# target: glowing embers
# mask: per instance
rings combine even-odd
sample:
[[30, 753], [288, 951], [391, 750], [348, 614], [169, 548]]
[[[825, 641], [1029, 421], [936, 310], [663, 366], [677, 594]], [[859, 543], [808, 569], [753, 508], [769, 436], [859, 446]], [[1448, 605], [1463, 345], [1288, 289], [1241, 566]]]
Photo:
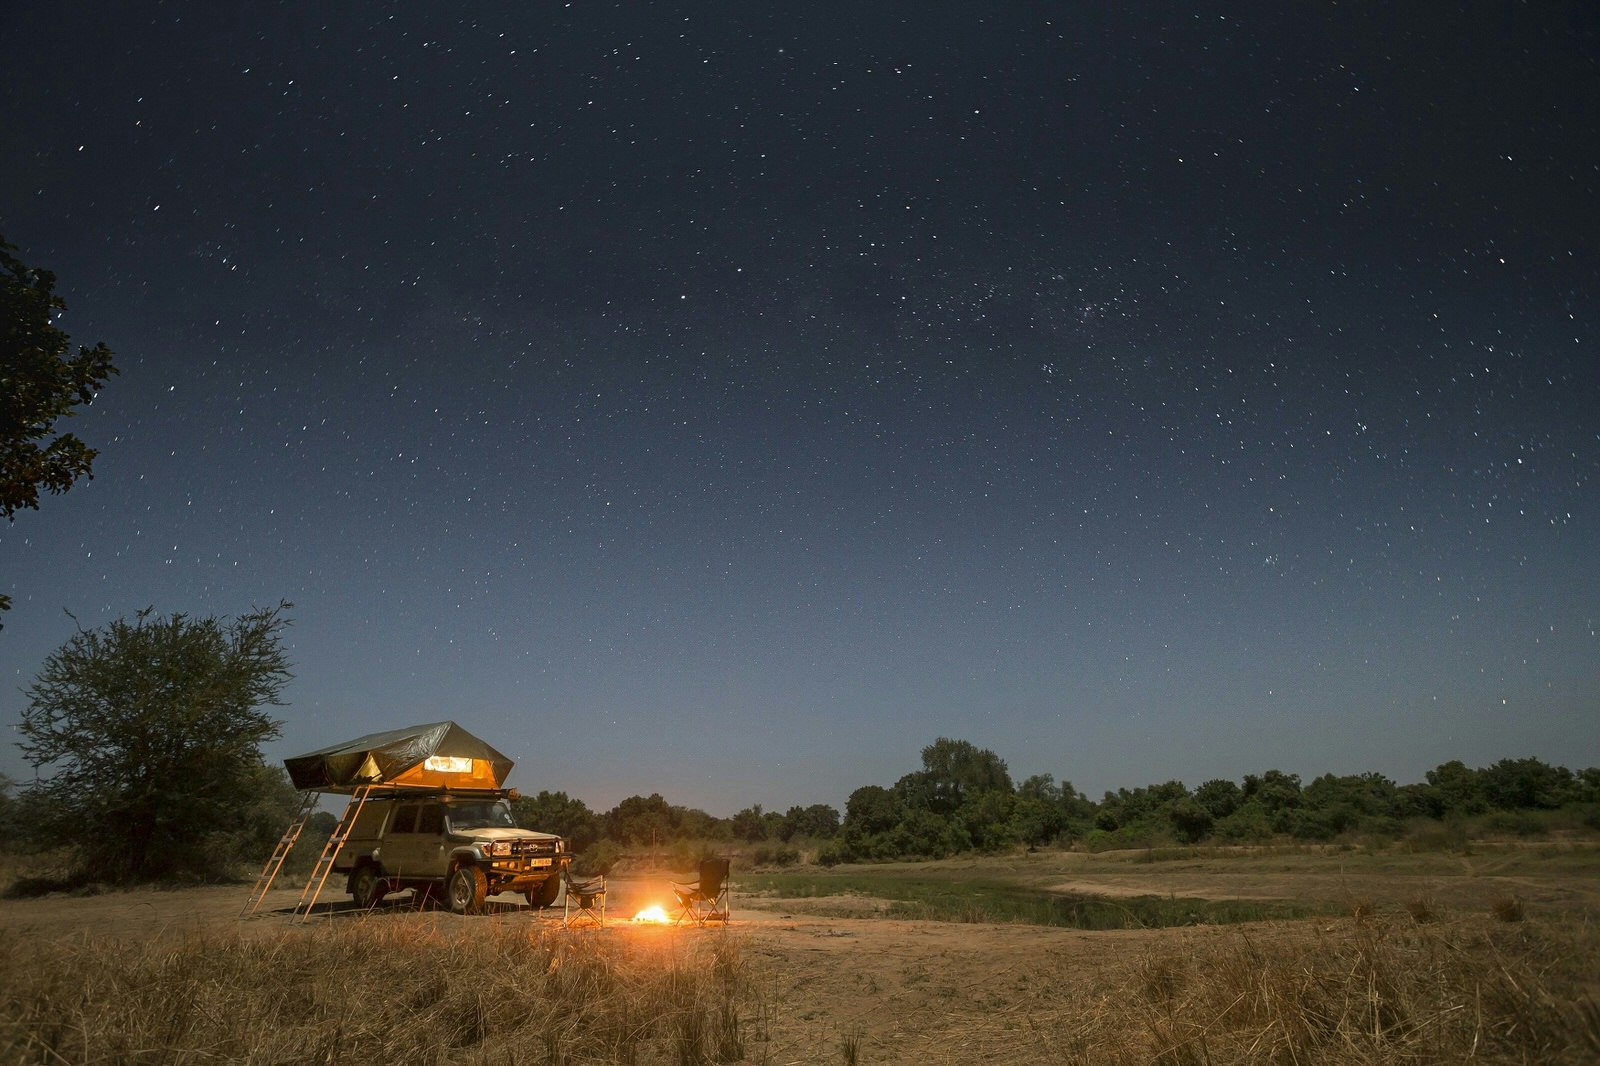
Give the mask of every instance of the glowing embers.
[[643, 924], [671, 924], [672, 920], [661, 906], [653, 905], [638, 912], [632, 919], [634, 923]]

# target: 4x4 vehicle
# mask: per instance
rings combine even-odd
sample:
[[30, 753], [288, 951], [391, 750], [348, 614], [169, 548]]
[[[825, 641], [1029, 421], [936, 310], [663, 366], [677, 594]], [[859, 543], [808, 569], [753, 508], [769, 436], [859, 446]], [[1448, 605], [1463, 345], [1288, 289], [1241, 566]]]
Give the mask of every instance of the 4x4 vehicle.
[[549, 906], [559, 894], [561, 874], [571, 858], [559, 836], [516, 827], [503, 790], [406, 790], [370, 796], [362, 807], [334, 863], [333, 870], [348, 874], [347, 889], [360, 907], [374, 907], [389, 893], [407, 889], [444, 899], [452, 912], [465, 915], [480, 911], [487, 896], [514, 890], [536, 908]]

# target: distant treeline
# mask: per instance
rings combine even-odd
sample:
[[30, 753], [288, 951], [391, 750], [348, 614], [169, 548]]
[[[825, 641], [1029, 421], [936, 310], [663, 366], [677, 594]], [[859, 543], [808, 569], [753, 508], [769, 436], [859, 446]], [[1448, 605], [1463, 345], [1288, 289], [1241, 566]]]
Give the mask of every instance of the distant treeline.
[[1395, 840], [1433, 822], [1445, 829], [1473, 820], [1478, 830], [1530, 836], [1548, 831], [1552, 821], [1538, 812], [1569, 810], [1572, 826], [1600, 831], [1600, 767], [1576, 772], [1532, 758], [1505, 759], [1480, 769], [1452, 760], [1427, 773], [1425, 782], [1400, 785], [1381, 774], [1323, 775], [1305, 784], [1298, 775], [1271, 769], [1239, 780], [1213, 779], [1191, 789], [1179, 780], [1107, 793], [1097, 802], [1047, 773], [1014, 783], [1003, 759], [966, 741], [941, 738], [922, 750], [922, 766], [889, 786], [865, 785], [851, 793], [842, 816], [830, 805], [795, 806], [782, 813], [752, 806], [727, 819], [668, 803], [660, 794], [630, 797], [603, 814], [562, 792], [543, 792], [515, 801], [515, 815], [526, 826], [559, 833], [598, 866], [624, 850], [723, 840], [758, 844], [757, 854], [776, 862], [795, 861], [803, 842], [825, 863], [946, 857], [968, 851], [996, 851], [1020, 846], [1079, 845], [1093, 850], [1210, 842], [1228, 844], [1284, 839], [1325, 842], [1348, 834]]
[[[843, 814], [825, 803], [770, 812], [755, 804], [726, 819], [667, 802], [660, 794], [630, 797], [602, 813], [565, 793], [545, 791], [513, 801], [518, 824], [563, 835], [585, 869], [605, 869], [625, 852], [652, 851], [669, 863], [686, 867], [706, 849], [739, 842], [757, 862], [785, 864], [811, 855], [822, 864], [931, 858], [1025, 847], [1068, 846], [1098, 850], [1186, 845], [1361, 839], [1367, 842], [1408, 841], [1433, 849], [1463, 845], [1471, 835], [1537, 836], [1563, 830], [1600, 831], [1600, 767], [1575, 772], [1534, 758], [1507, 759], [1476, 769], [1454, 760], [1427, 772], [1425, 782], [1399, 785], [1379, 773], [1320, 776], [1309, 782], [1275, 769], [1238, 780], [1213, 779], [1191, 789], [1179, 780], [1105, 793], [1098, 802], [1046, 773], [1014, 783], [1003, 759], [966, 741], [939, 738], [921, 751], [922, 766], [888, 786], [864, 785], [850, 794]], [[247, 809], [225, 820], [188, 807], [193, 849], [214, 860], [191, 863], [197, 870], [255, 861], [269, 853], [300, 798], [282, 772], [259, 764], [230, 785], [230, 792], [250, 797]], [[66, 814], [48, 790], [32, 788], [13, 796], [13, 783], [0, 775], [0, 850], [37, 852], [61, 845]], [[307, 839], [326, 838], [337, 819], [324, 811], [315, 818]]]

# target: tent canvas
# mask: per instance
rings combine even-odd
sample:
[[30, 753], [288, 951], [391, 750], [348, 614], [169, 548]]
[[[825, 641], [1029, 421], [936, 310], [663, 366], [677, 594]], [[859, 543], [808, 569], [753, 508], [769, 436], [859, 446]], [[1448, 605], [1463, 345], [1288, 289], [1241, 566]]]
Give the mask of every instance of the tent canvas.
[[347, 792], [366, 785], [499, 789], [514, 764], [512, 760], [454, 722], [448, 721], [371, 734], [284, 760], [294, 786], [304, 791]]

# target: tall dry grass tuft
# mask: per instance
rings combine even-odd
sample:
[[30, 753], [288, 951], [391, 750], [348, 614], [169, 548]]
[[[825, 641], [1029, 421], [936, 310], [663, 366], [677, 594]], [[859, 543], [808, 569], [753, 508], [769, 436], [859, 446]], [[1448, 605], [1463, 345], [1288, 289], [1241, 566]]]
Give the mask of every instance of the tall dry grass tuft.
[[1446, 925], [1365, 917], [1311, 933], [1301, 926], [1226, 933], [1192, 943], [1186, 951], [1156, 951], [1131, 964], [1120, 986], [1106, 993], [1096, 1010], [1064, 1019], [1060, 1042], [1071, 1061], [1197, 1066], [1201, 1064], [1538, 1062], [1579, 1064], [1600, 1061], [1600, 1012], [1592, 976], [1593, 959], [1600, 956], [1600, 931], [1583, 919], [1536, 928], [1529, 922], [1513, 928], [1480, 918]]
[[1415, 922], [1419, 924], [1424, 924], [1437, 920], [1439, 916], [1439, 909], [1432, 895], [1425, 894], [1408, 900], [1405, 904], [1405, 908]]
[[1134, 968], [1138, 991], [1151, 1004], [1163, 1006], [1173, 1001], [1187, 982], [1189, 974], [1189, 960], [1165, 952], [1152, 952], [1141, 958]]
[[745, 973], [738, 936], [568, 936], [555, 929], [482, 925], [443, 927], [434, 914], [339, 922], [316, 930], [267, 935], [207, 935], [166, 942], [79, 941], [0, 958], [0, 1060], [10, 1063], [222, 1061], [241, 1064], [406, 1062], [411, 1063], [581, 1064], [671, 1061], [700, 1064], [736, 1061], [743, 1055], [743, 1019], [764, 1001]]
[[1500, 921], [1510, 923], [1522, 922], [1526, 914], [1521, 899], [1513, 894], [1496, 896], [1491, 902], [1490, 909], [1492, 914]]

